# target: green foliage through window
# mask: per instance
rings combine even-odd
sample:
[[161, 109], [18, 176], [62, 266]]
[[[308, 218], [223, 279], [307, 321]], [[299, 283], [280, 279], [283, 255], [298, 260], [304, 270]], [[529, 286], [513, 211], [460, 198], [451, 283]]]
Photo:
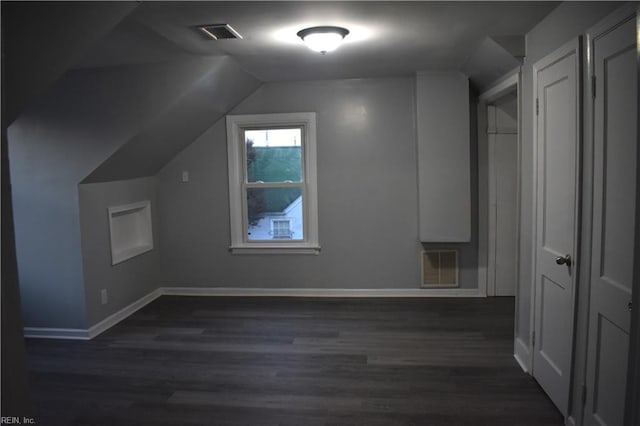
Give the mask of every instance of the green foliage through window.
[[[275, 183], [292, 182], [300, 182], [302, 175], [302, 150], [300, 146], [271, 147], [255, 146], [249, 139], [246, 143], [247, 181], [252, 183], [259, 182]], [[299, 187], [284, 187], [282, 188], [252, 188], [247, 191], [247, 207], [249, 224], [254, 225], [266, 213], [281, 212], [302, 194]]]

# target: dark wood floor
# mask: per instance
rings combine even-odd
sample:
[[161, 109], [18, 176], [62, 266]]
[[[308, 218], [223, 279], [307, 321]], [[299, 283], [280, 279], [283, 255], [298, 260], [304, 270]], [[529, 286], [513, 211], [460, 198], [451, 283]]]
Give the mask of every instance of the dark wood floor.
[[36, 419], [40, 425], [364, 425], [491, 425], [562, 425], [562, 417], [532, 378], [521, 371], [512, 356], [513, 338], [513, 298], [469, 299], [343, 299], [175, 297], [164, 296], [90, 342], [28, 339], [27, 348]]

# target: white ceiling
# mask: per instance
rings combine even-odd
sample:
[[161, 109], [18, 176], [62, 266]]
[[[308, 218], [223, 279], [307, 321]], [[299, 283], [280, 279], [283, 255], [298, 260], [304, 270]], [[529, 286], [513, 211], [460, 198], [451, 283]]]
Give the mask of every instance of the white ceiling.
[[[364, 1], [342, 2], [240, 2], [144, 2], [103, 41], [87, 54], [79, 66], [90, 67], [170, 60], [185, 55], [230, 55], [244, 69], [262, 81], [268, 81], [374, 77], [411, 74], [418, 70], [435, 69], [462, 69], [487, 37], [504, 38], [524, 35], [556, 6], [557, 2], [372, 2]], [[300, 29], [318, 25], [335, 25], [347, 28], [352, 32], [337, 51], [324, 55], [309, 51], [295, 35]], [[240, 40], [209, 40], [192, 28], [198, 25], [228, 23], [244, 37]]]

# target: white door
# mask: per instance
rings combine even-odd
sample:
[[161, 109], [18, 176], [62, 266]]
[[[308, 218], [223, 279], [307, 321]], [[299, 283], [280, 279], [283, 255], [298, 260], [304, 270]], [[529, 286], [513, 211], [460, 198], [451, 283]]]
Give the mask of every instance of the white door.
[[490, 132], [488, 136], [489, 150], [489, 190], [490, 208], [489, 239], [488, 244], [489, 254], [487, 295], [492, 296], [515, 296], [517, 253], [517, 178], [517, 155], [518, 151], [517, 122], [517, 98], [512, 95], [505, 101], [497, 101], [495, 105], [488, 106], [489, 110], [488, 117], [496, 122], [488, 126]]
[[579, 141], [579, 70], [578, 41], [576, 40], [535, 64], [534, 68], [538, 108], [536, 132], [536, 254], [533, 365], [533, 375], [562, 413], [567, 416], [570, 383], [573, 328], [575, 279], [577, 274], [575, 255], [577, 251], [577, 213]]
[[593, 69], [595, 77], [594, 120], [594, 175], [592, 256], [587, 371], [587, 397], [585, 409], [585, 424], [615, 426], [623, 424], [630, 324], [629, 305], [632, 293], [636, 180], [637, 119], [638, 115], [637, 98], [635, 26], [634, 19], [630, 16], [627, 21], [593, 39]]

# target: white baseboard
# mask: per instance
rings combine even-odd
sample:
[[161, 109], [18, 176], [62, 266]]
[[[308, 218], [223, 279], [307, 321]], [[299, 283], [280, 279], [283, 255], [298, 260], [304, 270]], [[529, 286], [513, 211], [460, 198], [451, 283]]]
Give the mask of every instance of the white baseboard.
[[113, 314], [89, 328], [88, 331], [89, 338], [93, 338], [117, 324], [162, 295], [162, 289], [158, 288], [129, 305]]
[[89, 340], [97, 336], [131, 315], [162, 295], [162, 289], [157, 289], [146, 295], [87, 329], [48, 328], [28, 327], [24, 327], [24, 337], [31, 338], [44, 338], [57, 339], [80, 340]]
[[30, 338], [39, 338], [89, 340], [104, 332], [162, 295], [183, 296], [267, 296], [290, 297], [405, 297], [409, 298], [448, 297], [485, 297], [478, 289], [339, 289], [276, 288], [272, 289], [256, 288], [199, 287], [162, 287], [155, 290], [87, 329], [24, 327], [24, 336]]
[[529, 373], [529, 369], [531, 354], [528, 346], [523, 340], [516, 336], [514, 346], [514, 357], [522, 369], [525, 373]]
[[24, 337], [27, 338], [61, 339], [76, 340], [89, 340], [90, 338], [88, 329], [55, 328], [33, 327], [24, 327]]
[[287, 288], [275, 288], [271, 289], [259, 288], [202, 287], [165, 287], [161, 289], [163, 295], [186, 296], [258, 296], [299, 297], [405, 297], [409, 298], [432, 297], [485, 297], [476, 289], [352, 289]]

